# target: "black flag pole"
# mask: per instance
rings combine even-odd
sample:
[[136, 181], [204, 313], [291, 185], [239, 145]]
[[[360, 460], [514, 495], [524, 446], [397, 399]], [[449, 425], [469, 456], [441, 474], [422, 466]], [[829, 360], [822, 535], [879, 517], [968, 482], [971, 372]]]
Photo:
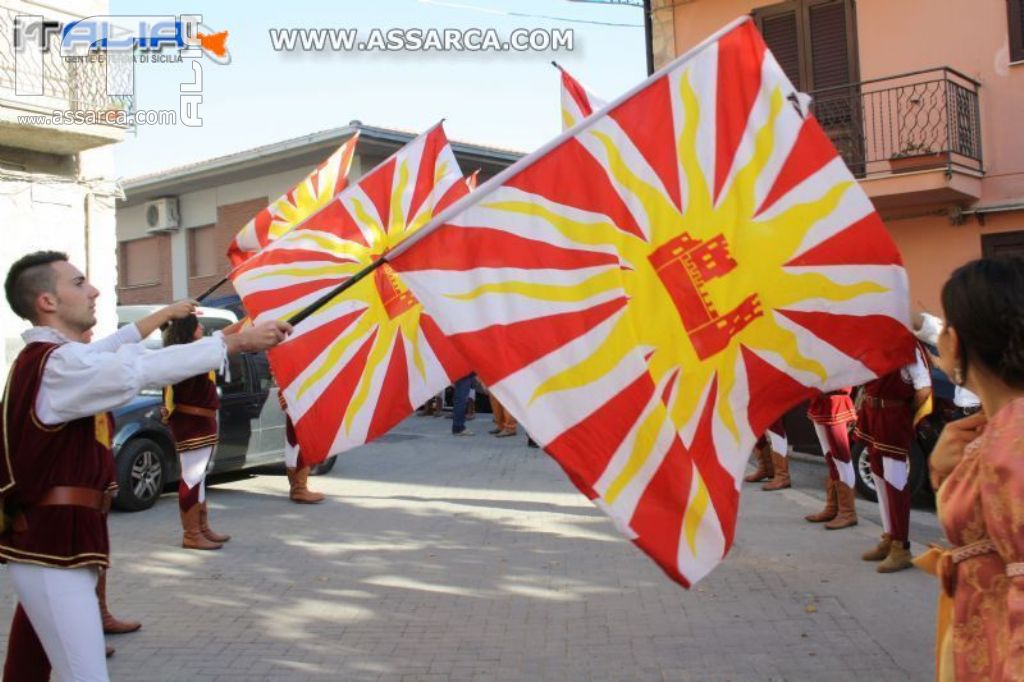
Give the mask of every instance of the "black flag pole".
[[207, 297], [214, 293], [218, 288], [224, 284], [229, 281], [229, 275], [225, 275], [225, 276], [201, 294], [195, 298], [200, 304]]
[[295, 326], [313, 314], [341, 293], [355, 285], [369, 274], [387, 262], [387, 258], [382, 257], [368, 265], [348, 279], [310, 304], [304, 309], [291, 317], [287, 321], [290, 325]]

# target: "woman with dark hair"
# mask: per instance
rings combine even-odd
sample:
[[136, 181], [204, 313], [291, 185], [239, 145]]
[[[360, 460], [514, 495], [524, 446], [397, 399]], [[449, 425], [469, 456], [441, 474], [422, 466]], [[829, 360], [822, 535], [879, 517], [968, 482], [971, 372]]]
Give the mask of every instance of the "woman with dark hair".
[[[207, 468], [218, 439], [217, 411], [220, 405], [214, 372], [192, 377], [176, 384], [164, 388], [165, 418], [174, 436], [180, 460], [179, 504], [183, 535], [182, 546], [188, 549], [209, 550], [220, 549], [231, 537], [217, 533], [208, 526], [208, 512], [205, 497], [205, 481]], [[203, 338], [204, 332], [195, 314], [170, 323], [163, 331], [164, 346], [187, 343]]]
[[944, 552], [934, 549], [919, 559], [918, 565], [938, 575], [941, 584], [937, 637], [937, 672], [939, 679], [1024, 680], [1024, 258], [1005, 257], [972, 261], [954, 272], [941, 291], [946, 323], [939, 338], [940, 366], [948, 376], [980, 397], [983, 411], [946, 425], [930, 459], [932, 483], [936, 487], [940, 520], [953, 548]]

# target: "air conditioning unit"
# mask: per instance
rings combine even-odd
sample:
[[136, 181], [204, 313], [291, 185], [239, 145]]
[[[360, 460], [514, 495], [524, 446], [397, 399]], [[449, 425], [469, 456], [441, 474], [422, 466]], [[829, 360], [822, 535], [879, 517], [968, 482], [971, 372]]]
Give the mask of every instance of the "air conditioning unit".
[[150, 201], [145, 204], [145, 211], [146, 231], [150, 233], [160, 233], [176, 231], [180, 225], [178, 203], [177, 197], [164, 197]]

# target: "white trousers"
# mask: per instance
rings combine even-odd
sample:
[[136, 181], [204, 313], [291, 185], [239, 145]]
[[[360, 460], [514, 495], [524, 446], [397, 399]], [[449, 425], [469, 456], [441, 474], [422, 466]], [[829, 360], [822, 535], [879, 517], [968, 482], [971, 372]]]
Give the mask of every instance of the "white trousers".
[[198, 502], [202, 503], [206, 500], [205, 480], [207, 471], [213, 450], [213, 445], [197, 449], [180, 452], [181, 476], [189, 489], [200, 485]]
[[285, 464], [287, 468], [296, 468], [298, 463], [298, 459], [300, 451], [300, 445], [293, 445], [289, 444], [286, 439], [284, 453]]
[[61, 682], [108, 682], [103, 630], [96, 593], [97, 567], [88, 567], [68, 569], [10, 562], [8, 568], [16, 594], [41, 642], [51, 664], [55, 678]]

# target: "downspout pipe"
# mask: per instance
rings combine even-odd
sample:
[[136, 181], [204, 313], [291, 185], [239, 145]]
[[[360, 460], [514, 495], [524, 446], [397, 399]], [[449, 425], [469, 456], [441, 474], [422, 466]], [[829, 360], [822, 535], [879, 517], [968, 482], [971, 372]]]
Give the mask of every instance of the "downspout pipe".
[[652, 0], [643, 0], [644, 27], [645, 33], [646, 60], [647, 72], [648, 76], [652, 75], [655, 71], [653, 44], [653, 17]]

